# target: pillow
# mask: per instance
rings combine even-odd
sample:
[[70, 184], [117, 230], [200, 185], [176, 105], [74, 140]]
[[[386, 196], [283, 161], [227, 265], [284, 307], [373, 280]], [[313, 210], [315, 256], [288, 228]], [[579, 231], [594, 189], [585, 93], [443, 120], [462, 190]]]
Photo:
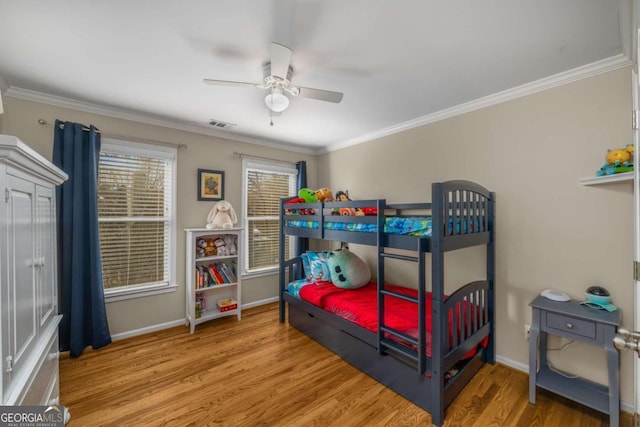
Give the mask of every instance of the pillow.
[[330, 271], [331, 280], [336, 287], [348, 289], [353, 289], [361, 287], [367, 284], [371, 278], [371, 273], [366, 263], [355, 254], [351, 252], [346, 247], [341, 249], [328, 252], [328, 264]]
[[330, 276], [329, 267], [327, 263], [327, 252], [318, 252], [308, 251], [301, 255], [302, 262], [305, 275], [308, 281], [313, 282], [320, 280], [330, 280]]
[[310, 284], [306, 279], [300, 279], [292, 282], [288, 284], [287, 289], [289, 293], [297, 298], [300, 298], [299, 292], [302, 287], [307, 285]]

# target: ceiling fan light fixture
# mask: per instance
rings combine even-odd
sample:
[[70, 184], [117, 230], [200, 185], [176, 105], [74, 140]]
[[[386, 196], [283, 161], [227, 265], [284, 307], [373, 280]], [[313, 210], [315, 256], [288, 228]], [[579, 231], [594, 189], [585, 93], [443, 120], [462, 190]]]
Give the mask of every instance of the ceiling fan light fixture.
[[290, 103], [289, 98], [282, 93], [282, 90], [276, 88], [271, 91], [265, 98], [265, 104], [271, 111], [276, 112], [281, 112], [287, 109]]

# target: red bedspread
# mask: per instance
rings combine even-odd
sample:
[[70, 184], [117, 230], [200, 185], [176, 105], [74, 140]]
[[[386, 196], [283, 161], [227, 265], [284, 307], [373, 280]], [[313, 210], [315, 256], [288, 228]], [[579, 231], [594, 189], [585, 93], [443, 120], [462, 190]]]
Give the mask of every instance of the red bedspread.
[[[336, 287], [330, 282], [322, 281], [302, 287], [300, 291], [300, 298], [361, 326], [373, 332], [377, 332], [377, 283], [370, 283], [359, 289], [344, 289]], [[414, 303], [385, 295], [385, 325], [414, 337], [418, 336], [418, 311]], [[432, 302], [431, 293], [427, 293], [426, 303], [427, 343], [426, 355], [431, 358], [431, 308]], [[385, 289], [417, 298], [417, 290], [391, 285], [385, 285]], [[451, 331], [453, 313], [449, 313], [449, 331]], [[472, 357], [476, 350], [472, 349], [464, 358]], [[485, 347], [488, 341], [486, 338], [482, 341]]]

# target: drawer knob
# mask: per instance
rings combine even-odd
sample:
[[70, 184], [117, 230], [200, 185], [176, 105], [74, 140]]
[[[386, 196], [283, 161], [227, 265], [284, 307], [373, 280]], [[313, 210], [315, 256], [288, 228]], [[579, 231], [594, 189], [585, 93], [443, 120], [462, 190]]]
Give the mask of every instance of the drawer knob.
[[572, 329], [573, 328], [573, 324], [569, 322], [568, 323], [567, 321], [566, 326], [568, 329]]

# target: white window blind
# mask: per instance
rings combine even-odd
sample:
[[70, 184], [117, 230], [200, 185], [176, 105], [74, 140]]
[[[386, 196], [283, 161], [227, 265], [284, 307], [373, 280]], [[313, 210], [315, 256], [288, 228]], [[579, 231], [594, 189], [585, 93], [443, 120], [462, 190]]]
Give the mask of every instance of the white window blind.
[[[243, 163], [245, 212], [245, 272], [252, 273], [273, 270], [278, 264], [279, 242], [278, 236], [279, 226], [279, 206], [280, 198], [287, 197], [295, 194], [297, 171], [293, 165], [289, 166], [278, 163], [261, 162], [245, 159]], [[286, 238], [285, 243], [285, 253], [290, 254], [292, 249], [291, 238]]]
[[135, 289], [169, 286], [173, 277], [173, 253], [175, 233], [174, 216], [174, 175], [175, 149], [130, 143], [125, 145], [113, 142], [102, 144], [99, 162], [98, 187], [98, 212], [104, 289], [106, 294]]

